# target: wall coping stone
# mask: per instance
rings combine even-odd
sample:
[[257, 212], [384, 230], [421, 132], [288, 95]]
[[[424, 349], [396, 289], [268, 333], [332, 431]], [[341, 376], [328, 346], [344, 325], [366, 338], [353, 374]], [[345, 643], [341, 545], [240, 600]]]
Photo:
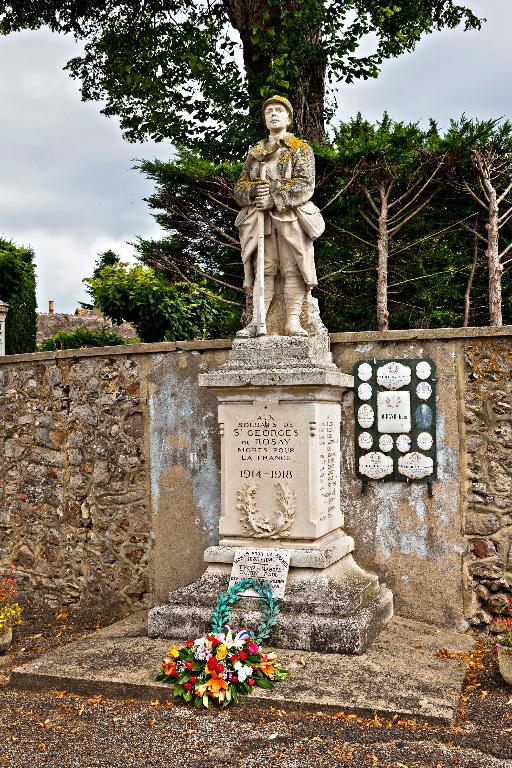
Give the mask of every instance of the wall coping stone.
[[[77, 358], [91, 357], [147, 355], [183, 351], [205, 351], [219, 349], [231, 349], [232, 339], [215, 339], [213, 340], [201, 340], [134, 344], [64, 350], [52, 352], [40, 352], [0, 356], [0, 366], [15, 363], [51, 360], [67, 360]], [[393, 330], [385, 331], [364, 331], [333, 333], [329, 335], [332, 344], [371, 342], [376, 343], [415, 340], [437, 340], [512, 337], [512, 324], [499, 327], [478, 327]]]

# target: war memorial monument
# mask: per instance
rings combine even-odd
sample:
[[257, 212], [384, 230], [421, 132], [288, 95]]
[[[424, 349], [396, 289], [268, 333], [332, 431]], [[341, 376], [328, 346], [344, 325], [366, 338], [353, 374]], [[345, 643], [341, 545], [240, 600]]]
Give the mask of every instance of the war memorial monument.
[[[329, 335], [320, 318], [317, 301], [310, 294], [316, 282], [313, 243], [324, 229], [321, 213], [311, 201], [315, 181], [313, 152], [308, 144], [288, 132], [294, 115], [289, 101], [274, 96], [262, 106], [269, 137], [250, 149], [234, 195], [241, 209], [236, 221], [240, 234], [246, 286], [253, 287], [253, 318], [237, 335], [226, 363], [221, 368], [199, 376], [199, 386], [211, 388], [217, 396], [221, 459], [221, 511], [218, 544], [205, 550], [206, 572], [197, 582], [170, 593], [168, 604], [155, 607], [149, 613], [149, 633], [151, 637], [191, 638], [208, 626], [210, 611], [220, 593], [239, 578], [264, 578], [272, 584], [275, 595], [282, 597], [281, 612], [270, 642], [280, 647], [344, 653], [362, 653], [393, 616], [393, 594], [372, 574], [359, 567], [353, 557], [354, 540], [344, 533], [340, 502], [340, 459], [341, 397], [355, 380], [333, 363], [329, 347]], [[239, 603], [240, 615], [249, 623], [258, 611], [256, 598], [248, 596]]]

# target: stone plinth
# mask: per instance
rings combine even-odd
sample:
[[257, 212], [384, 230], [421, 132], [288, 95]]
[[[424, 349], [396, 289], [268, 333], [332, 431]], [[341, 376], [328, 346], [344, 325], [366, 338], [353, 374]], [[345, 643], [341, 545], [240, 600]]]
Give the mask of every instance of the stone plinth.
[[[220, 592], [227, 588], [236, 548], [266, 547], [290, 552], [290, 568], [278, 623], [269, 642], [282, 647], [333, 652], [362, 653], [389, 620], [393, 612], [391, 592], [380, 585], [376, 576], [361, 569], [351, 557], [355, 542], [342, 531], [343, 519], [340, 509], [340, 463], [341, 396], [353, 383], [352, 377], [341, 372], [332, 361], [326, 332], [306, 337], [269, 337], [235, 340], [228, 361], [218, 370], [198, 376], [200, 385], [213, 388], [219, 401], [218, 415], [221, 444], [221, 515], [219, 525], [220, 543], [204, 551], [208, 569], [198, 582], [171, 593], [170, 604], [152, 609], [149, 616], [149, 635], [190, 638], [208, 630], [211, 611]], [[243, 598], [233, 618], [251, 626], [257, 623], [258, 602], [253, 598]]]

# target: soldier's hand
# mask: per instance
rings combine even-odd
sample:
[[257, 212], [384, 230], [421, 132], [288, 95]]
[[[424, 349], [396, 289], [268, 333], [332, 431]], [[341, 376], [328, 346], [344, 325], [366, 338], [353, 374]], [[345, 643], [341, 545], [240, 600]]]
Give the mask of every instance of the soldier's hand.
[[269, 182], [265, 180], [261, 180], [256, 184], [255, 191], [255, 196], [259, 196], [263, 195], [268, 196], [269, 194], [270, 186]]
[[256, 208], [259, 210], [266, 210], [271, 208], [273, 204], [272, 200], [270, 196], [270, 187], [269, 183], [265, 181], [261, 181], [256, 185], [255, 202]]

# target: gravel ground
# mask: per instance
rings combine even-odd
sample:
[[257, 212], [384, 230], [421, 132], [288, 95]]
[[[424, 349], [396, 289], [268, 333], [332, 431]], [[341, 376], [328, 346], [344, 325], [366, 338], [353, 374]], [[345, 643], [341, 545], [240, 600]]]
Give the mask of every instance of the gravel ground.
[[138, 766], [174, 768], [272, 768], [277, 765], [286, 768], [326, 768], [345, 766], [356, 768], [494, 768], [512, 766], [512, 688], [502, 681], [489, 643], [466, 661], [468, 672], [457, 721], [451, 728], [412, 720], [406, 721], [362, 718], [342, 712], [329, 714], [239, 706], [223, 711], [196, 712], [182, 705], [113, 700], [100, 697], [82, 697], [64, 692], [26, 693], [9, 689], [7, 683], [9, 670], [51, 649], [76, 639], [113, 620], [100, 616], [42, 615], [28, 609], [10, 653], [0, 657], [0, 766], [10, 768], [54, 768], [130, 768]]

